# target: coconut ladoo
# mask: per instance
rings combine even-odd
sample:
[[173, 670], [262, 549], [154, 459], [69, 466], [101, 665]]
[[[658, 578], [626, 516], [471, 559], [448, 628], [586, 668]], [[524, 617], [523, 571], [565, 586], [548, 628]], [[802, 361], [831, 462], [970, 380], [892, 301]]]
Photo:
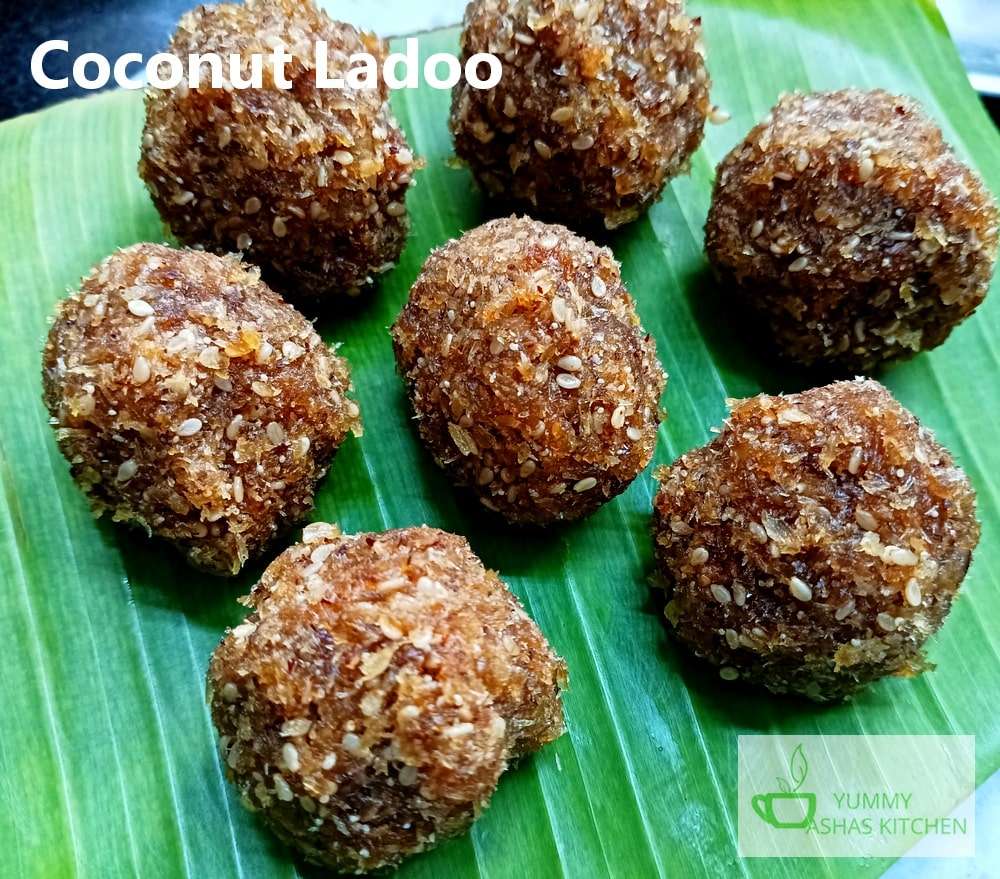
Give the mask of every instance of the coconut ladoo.
[[328, 76], [346, 78], [352, 53], [369, 53], [382, 65], [388, 46], [375, 36], [333, 20], [307, 0], [250, 0], [245, 4], [202, 5], [183, 17], [168, 50], [184, 59], [191, 53], [241, 54], [243, 80], [249, 80], [252, 54], [267, 55], [278, 44], [294, 57], [284, 68], [292, 89], [279, 89], [271, 65], [264, 63], [261, 88], [211, 88], [207, 74], [197, 89], [186, 79], [173, 89], [149, 88], [139, 170], [165, 223], [181, 242], [220, 253], [239, 251], [263, 269], [265, 280], [286, 297], [297, 301], [343, 293], [354, 295], [397, 261], [409, 229], [404, 197], [417, 163], [388, 104], [388, 88], [380, 76], [375, 88], [317, 88], [314, 46], [319, 39], [328, 43]]
[[141, 243], [110, 255], [85, 278], [79, 290], [60, 303], [43, 354], [44, 397], [58, 441], [75, 479], [99, 515], [105, 512], [174, 543], [195, 566], [217, 574], [234, 574], [277, 535], [301, 520], [311, 507], [316, 486], [348, 432], [360, 433], [359, 408], [347, 395], [351, 385], [347, 363], [325, 346], [309, 322], [259, 280], [258, 272], [235, 258]]
[[655, 554], [667, 591], [666, 616], [678, 639], [698, 656], [718, 667], [724, 681], [741, 679], [764, 685], [774, 692], [800, 694], [821, 702], [846, 697], [872, 681], [888, 675], [913, 676], [930, 666], [922, 650], [926, 639], [940, 628], [964, 577], [979, 536], [973, 489], [946, 449], [877, 382], [858, 379], [787, 396], [762, 396], [735, 402], [723, 430], [710, 444], [692, 451], [658, 474], [661, 486], [654, 503]]
[[409, 300], [392, 329], [398, 369], [405, 380], [421, 438], [436, 461], [457, 485], [470, 488], [484, 505], [512, 522], [544, 524], [583, 517], [624, 490], [652, 458], [660, 416], [658, 402], [667, 378], [657, 360], [654, 340], [643, 330], [612, 253], [559, 226], [511, 217], [482, 225], [432, 253], [411, 290]]
[[789, 359], [847, 374], [869, 371], [883, 361], [905, 358], [939, 345], [985, 299], [997, 251], [997, 205], [977, 175], [952, 154], [939, 129], [913, 100], [881, 91], [847, 91], [784, 95], [766, 118], [720, 163], [706, 227], [706, 251], [727, 292], [747, 304], [768, 326], [774, 348]]
[[701, 141], [706, 117], [712, 112], [699, 20], [688, 17], [680, 0], [653, 0], [643, 4], [620, 0], [592, 3], [569, 0], [473, 0], [466, 9], [461, 40], [462, 63], [477, 53], [494, 53], [504, 65], [500, 82], [491, 89], [479, 90], [463, 79], [454, 88], [450, 123], [458, 156], [466, 162], [485, 192], [528, 212], [579, 228], [595, 226], [612, 229], [635, 219], [658, 197], [668, 179], [683, 171]]
[[564, 732], [560, 694], [567, 681], [565, 665], [496, 574], [485, 569], [463, 538], [427, 527], [346, 536], [334, 526], [319, 523], [306, 526], [302, 541], [273, 561], [245, 602], [252, 610], [247, 620], [227, 632], [212, 657], [208, 675], [209, 700], [228, 773], [244, 799], [282, 839], [313, 862], [338, 871], [359, 873], [390, 865], [466, 830], [488, 803], [500, 777], [511, 762], [540, 748]]

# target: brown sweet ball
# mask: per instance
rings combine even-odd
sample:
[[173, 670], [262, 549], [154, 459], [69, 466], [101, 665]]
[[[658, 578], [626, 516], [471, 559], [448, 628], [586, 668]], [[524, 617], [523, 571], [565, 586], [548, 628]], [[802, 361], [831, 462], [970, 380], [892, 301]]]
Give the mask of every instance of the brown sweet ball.
[[83, 280], [80, 290], [61, 302], [44, 350], [43, 371], [44, 396], [61, 449], [98, 516], [108, 510], [115, 520], [133, 523], [176, 544], [193, 565], [216, 574], [233, 574], [280, 532], [299, 522], [312, 506], [314, 490], [347, 433], [360, 433], [358, 406], [346, 396], [350, 386], [347, 363], [326, 347], [309, 322], [259, 280], [258, 272], [237, 259], [141, 243], [110, 255]]
[[720, 163], [706, 227], [706, 251], [723, 284], [768, 322], [777, 351], [803, 364], [825, 364], [842, 373], [867, 372], [881, 361], [907, 357], [940, 344], [986, 297], [998, 240], [996, 204], [976, 174], [955, 157], [936, 126], [913, 100], [879, 91], [849, 91], [783, 96], [767, 118]]
[[229, 775], [250, 808], [258, 810], [275, 833], [311, 861], [339, 871], [360, 873], [390, 865], [465, 831], [485, 807], [508, 764], [558, 738], [564, 730], [560, 694], [567, 681], [566, 666], [497, 575], [485, 569], [464, 538], [426, 527], [344, 536], [336, 526], [318, 523], [306, 527], [302, 542], [275, 559], [245, 602], [253, 610], [245, 622], [228, 631], [211, 659], [208, 676], [209, 701]]
[[654, 547], [668, 593], [666, 615], [678, 639], [698, 656], [719, 667], [723, 680], [746, 679], [780, 693], [797, 693], [821, 702], [845, 697], [885, 675], [912, 676], [929, 667], [922, 645], [942, 624], [964, 576], [979, 537], [973, 489], [948, 452], [878, 382], [858, 379], [787, 396], [762, 396], [735, 402], [722, 432], [710, 444], [689, 453], [658, 474], [662, 484], [654, 504]]
[[190, 53], [218, 53], [226, 62], [222, 72], [229, 76], [228, 57], [238, 52], [243, 60], [242, 78], [249, 78], [252, 53], [269, 54], [274, 46], [283, 46], [294, 58], [284, 69], [292, 89], [279, 89], [271, 65], [263, 64], [262, 88], [210, 88], [208, 74], [198, 89], [185, 80], [173, 89], [148, 89], [140, 171], [164, 220], [178, 240], [220, 253], [238, 251], [263, 268], [265, 279], [285, 296], [297, 300], [344, 292], [355, 295], [378, 274], [389, 270], [399, 257], [409, 230], [404, 198], [416, 163], [389, 105], [387, 87], [380, 77], [377, 89], [316, 88], [315, 41], [328, 42], [328, 77], [345, 76], [351, 53], [369, 53], [381, 63], [388, 51], [385, 43], [373, 35], [332, 20], [307, 0], [250, 0], [245, 4], [202, 5], [183, 17], [168, 50], [185, 60]]
[[453, 91], [451, 123], [457, 155], [468, 164], [481, 186], [490, 194], [512, 202], [528, 211], [579, 227], [604, 224], [609, 230], [635, 219], [655, 200], [669, 179], [684, 170], [702, 138], [705, 121], [710, 112], [709, 81], [704, 64], [700, 20], [687, 17], [680, 0], [580, 2], [576, 0], [473, 0], [466, 9], [461, 44], [462, 64], [477, 53], [494, 53], [503, 63], [503, 74], [496, 87], [481, 91], [462, 79]]
[[398, 368], [407, 384], [420, 435], [437, 462], [458, 485], [471, 487], [483, 504], [513, 522], [542, 524], [582, 517], [626, 489], [652, 458], [660, 416], [658, 403], [667, 378], [657, 360], [654, 340], [643, 330], [612, 253], [561, 227], [513, 217], [482, 225], [432, 253], [411, 290], [409, 300], [392, 329]]

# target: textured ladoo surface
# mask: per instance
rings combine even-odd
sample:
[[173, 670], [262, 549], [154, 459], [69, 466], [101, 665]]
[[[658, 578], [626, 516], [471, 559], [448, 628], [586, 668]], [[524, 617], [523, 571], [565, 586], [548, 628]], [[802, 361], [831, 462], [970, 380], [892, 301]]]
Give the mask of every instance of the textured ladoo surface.
[[761, 396], [735, 403], [724, 429], [713, 442], [686, 455], [660, 473], [661, 487], [655, 501], [655, 549], [668, 592], [666, 615], [679, 639], [701, 657], [720, 667], [722, 678], [754, 680], [777, 692], [794, 692], [820, 701], [841, 698], [880, 676], [918, 674], [925, 666], [922, 644], [943, 623], [979, 538], [973, 490], [946, 450], [876, 381], [840, 382], [787, 397]]
[[625, 489], [652, 458], [660, 416], [658, 405], [666, 378], [656, 358], [655, 341], [644, 333], [612, 253], [559, 226], [509, 217], [487, 223], [432, 253], [412, 289], [408, 303], [392, 329], [398, 367], [406, 382], [421, 437], [437, 461], [459, 485], [471, 487], [483, 504], [515, 522], [545, 523], [582, 517]]
[[986, 295], [997, 249], [997, 206], [977, 175], [955, 157], [938, 128], [912, 100], [879, 91], [849, 91], [785, 96], [720, 164], [706, 227], [706, 250], [725, 287], [758, 312], [768, 325], [778, 352], [804, 364], [825, 363], [844, 374], [866, 372], [883, 360], [910, 356], [941, 344], [955, 326], [973, 312]]
[[229, 772], [248, 804], [259, 811], [279, 836], [316, 862], [338, 870], [360, 872], [391, 864], [465, 830], [487, 804], [507, 763], [557, 738], [564, 730], [559, 692], [566, 682], [566, 668], [498, 576], [484, 569], [464, 538], [426, 527], [343, 537], [335, 526], [316, 523], [305, 528], [304, 540], [275, 559], [247, 601], [253, 611], [244, 623], [227, 632], [209, 664], [209, 699]]
[[503, 61], [503, 75], [496, 87], [485, 91], [472, 88], [464, 79], [454, 88], [451, 119], [456, 149], [486, 191], [531, 213], [579, 228], [599, 224], [611, 229], [635, 219], [658, 195], [669, 178], [682, 171], [700, 142], [710, 106], [699, 19], [688, 18], [679, 0], [654, 0], [644, 4], [614, 0], [598, 3], [582, 3], [569, 0], [473, 0], [466, 12], [461, 42], [463, 63], [474, 53], [491, 52]]
[[61, 303], [44, 351], [43, 376], [45, 400], [62, 450], [76, 479], [98, 513], [109, 510], [116, 520], [132, 522], [177, 544], [193, 564], [218, 574], [233, 574], [276, 535], [299, 521], [310, 510], [316, 485], [348, 432], [360, 433], [359, 410], [347, 396], [350, 385], [347, 363], [325, 346], [310, 323], [259, 280], [258, 273], [235, 258], [141, 243], [111, 255], [84, 280], [79, 290]]
[[[328, 43], [328, 77], [345, 76], [352, 53], [370, 53], [381, 64], [387, 54], [386, 44], [373, 35], [332, 20], [310, 3], [290, 0], [250, 0], [244, 5], [201, 6], [182, 18], [169, 50], [183, 59], [191, 53], [239, 54], [245, 60], [280, 43], [294, 58], [284, 71], [294, 87], [279, 90], [269, 66], [263, 68], [263, 88], [233, 89], [192, 88], [186, 80], [171, 90], [148, 90], [140, 172], [162, 217], [180, 241], [221, 253], [240, 251], [263, 269], [265, 279], [287, 298], [299, 300], [337, 293], [356, 295], [365, 284], [394, 265], [405, 243], [408, 226], [404, 197], [417, 163], [388, 104], [388, 88], [380, 77], [378, 88], [317, 89], [314, 62], [316, 40]], [[243, 77], [249, 77], [249, 60], [244, 61]]]

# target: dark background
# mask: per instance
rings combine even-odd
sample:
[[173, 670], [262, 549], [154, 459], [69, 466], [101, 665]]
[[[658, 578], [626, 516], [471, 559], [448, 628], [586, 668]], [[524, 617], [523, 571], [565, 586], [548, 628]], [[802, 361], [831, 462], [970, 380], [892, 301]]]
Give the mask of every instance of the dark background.
[[[53, 103], [88, 92], [71, 84], [68, 89], [56, 91], [45, 89], [35, 83], [30, 74], [30, 56], [39, 43], [51, 39], [64, 39], [70, 42], [70, 53], [54, 53], [46, 60], [45, 71], [51, 77], [68, 76], [75, 56], [87, 52], [100, 52], [112, 61], [125, 52], [138, 52], [146, 57], [165, 48], [181, 14], [198, 4], [198, 0], [31, 0], [16, 3], [11, 0], [0, 0], [0, 56], [5, 60], [4, 71], [0, 79], [0, 120], [36, 110]], [[994, 120], [1000, 125], [1000, 98], [983, 98]]]

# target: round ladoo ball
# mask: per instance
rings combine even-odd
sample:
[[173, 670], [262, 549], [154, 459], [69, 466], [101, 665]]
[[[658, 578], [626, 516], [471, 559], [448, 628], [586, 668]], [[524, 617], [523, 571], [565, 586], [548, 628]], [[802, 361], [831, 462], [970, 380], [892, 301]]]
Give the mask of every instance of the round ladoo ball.
[[656, 359], [655, 342], [644, 332], [612, 254], [563, 228], [526, 219], [510, 218], [489, 222], [432, 253], [412, 288], [408, 302], [392, 330], [398, 368], [406, 382], [421, 437], [437, 462], [458, 485], [471, 487], [483, 504], [513, 522], [542, 524], [582, 517], [624, 490], [652, 459], [660, 415], [658, 403], [667, 378]]
[[955, 326], [971, 314], [986, 295], [996, 253], [998, 211], [977, 175], [955, 157], [936, 126], [912, 100], [878, 91], [850, 91], [784, 96], [768, 116], [720, 163], [706, 228], [706, 251], [722, 283], [769, 324], [773, 345], [785, 356], [800, 363], [826, 365], [841, 373], [866, 372], [883, 360], [906, 357], [941, 344]]
[[262, 88], [211, 88], [207, 70], [199, 88], [185, 80], [173, 89], [149, 88], [139, 170], [164, 221], [181, 242], [221, 253], [241, 250], [249, 260], [262, 266], [266, 281], [289, 298], [298, 300], [342, 292], [355, 296], [374, 276], [393, 267], [404, 245], [409, 225], [404, 200], [416, 163], [388, 103], [388, 89], [381, 77], [377, 88], [316, 88], [315, 41], [328, 43], [328, 77], [345, 77], [353, 53], [369, 53], [382, 63], [388, 48], [379, 38], [332, 19], [305, 0], [250, 0], [245, 4], [203, 5], [183, 17], [169, 50], [185, 60], [190, 53], [217, 53], [226, 61], [222, 72], [229, 79], [229, 55], [238, 52], [243, 60], [242, 78], [249, 80], [252, 54], [267, 55], [279, 44], [294, 58], [284, 68], [292, 89], [279, 89], [271, 64], [263, 64]]
[[313, 862], [344, 872], [363, 872], [392, 864], [466, 830], [486, 806], [507, 764], [557, 738], [564, 731], [560, 694], [567, 681], [566, 666], [497, 575], [485, 569], [464, 538], [426, 527], [345, 536], [334, 526], [318, 523], [306, 527], [302, 542], [276, 558], [246, 601], [253, 611], [245, 622], [228, 631], [211, 659], [208, 676], [209, 703], [231, 779], [279, 837]]
[[479, 52], [499, 56], [504, 68], [499, 84], [488, 90], [475, 89], [463, 78], [453, 91], [451, 126], [457, 152], [487, 192], [533, 213], [581, 227], [603, 224], [610, 229], [636, 219], [659, 194], [668, 180], [686, 168], [689, 157], [699, 145], [709, 108], [709, 81], [704, 64], [699, 20], [687, 17], [679, 0], [580, 2], [573, 0], [473, 0], [466, 10], [461, 45], [463, 63]]
[[762, 396], [736, 402], [722, 432], [711, 443], [686, 455], [658, 475], [662, 483], [654, 504], [654, 536], [657, 560], [668, 591], [666, 615], [678, 639], [698, 655], [719, 668], [722, 679], [758, 682], [775, 692], [801, 694], [821, 702], [842, 698], [885, 675], [914, 676], [929, 666], [921, 648], [942, 624], [968, 567], [979, 536], [973, 489], [945, 449], [879, 383], [858, 379], [787, 396]]
[[44, 396], [59, 443], [76, 480], [99, 515], [108, 510], [116, 521], [130, 522], [175, 543], [193, 565], [217, 574], [233, 574], [280, 532], [300, 521], [311, 507], [315, 488], [347, 433], [360, 433], [358, 406], [346, 396], [350, 386], [348, 364], [325, 346], [309, 322], [259, 280], [258, 273], [235, 258], [141, 243], [110, 255], [84, 279], [80, 290], [61, 302], [44, 350], [43, 371]]

